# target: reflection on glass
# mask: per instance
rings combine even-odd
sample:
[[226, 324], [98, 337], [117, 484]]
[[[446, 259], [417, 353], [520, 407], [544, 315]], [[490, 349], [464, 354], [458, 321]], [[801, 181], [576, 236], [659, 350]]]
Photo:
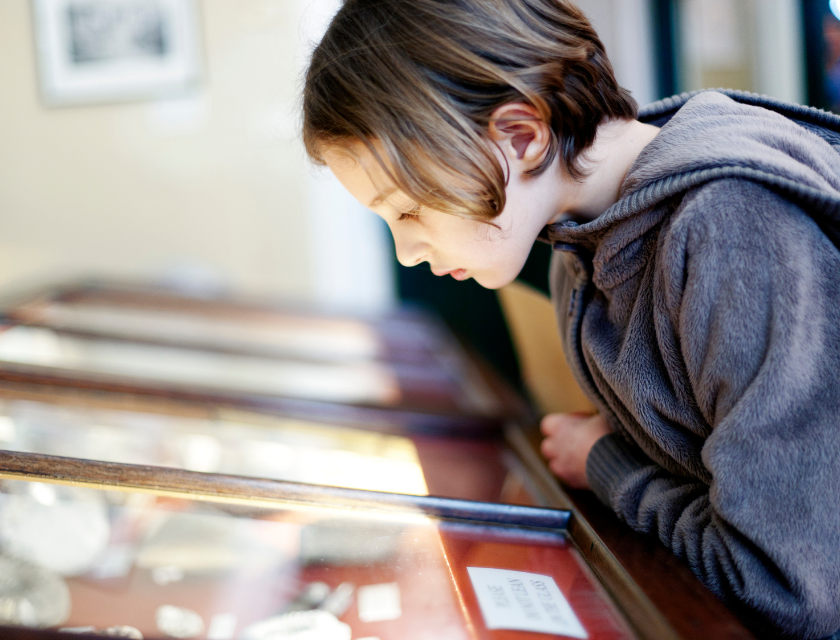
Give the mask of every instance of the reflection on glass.
[[121, 463], [176, 467], [196, 471], [241, 475], [315, 484], [420, 495], [428, 493], [415, 445], [407, 438], [342, 427], [275, 418], [252, 418], [207, 420], [141, 413], [64, 407], [45, 403], [7, 400], [0, 403], [0, 448], [10, 450]]
[[63, 369], [70, 369], [99, 374], [122, 376], [150, 381], [216, 389], [233, 392], [275, 395], [342, 403], [365, 403], [390, 405], [399, 401], [400, 393], [396, 377], [389, 367], [372, 363], [334, 364], [273, 360], [256, 357], [119, 341], [90, 339], [61, 334], [46, 328], [15, 326], [0, 333], [0, 360]]
[[[17, 480], [2, 480], [0, 492], [0, 624], [120, 633], [127, 637], [162, 637], [266, 640], [273, 638], [379, 638], [464, 640], [489, 637], [467, 571], [468, 567], [487, 567], [540, 574], [552, 580], [592, 640], [615, 640], [632, 637], [560, 533], [440, 523], [417, 514], [372, 514], [335, 508], [287, 505], [273, 509], [230, 505], [142, 493], [51, 485]], [[57, 530], [68, 527], [72, 534], [63, 539]], [[531, 634], [510, 634], [505, 638], [530, 638]]]
[[[148, 495], [5, 480], [0, 487], [0, 566], [5, 569], [0, 585], [0, 623], [80, 630], [131, 629], [145, 637], [262, 637], [260, 629], [314, 625], [350, 636], [351, 607], [356, 586], [381, 575], [390, 580], [410, 577], [411, 570], [422, 574], [438, 590], [446, 624], [462, 626], [435, 537], [434, 528], [418, 517], [370, 520], [342, 517], [341, 511], [303, 509], [253, 510], [238, 516], [210, 504]], [[345, 530], [346, 536], [335, 536], [336, 529]], [[52, 496], [45, 501], [45, 486]]]
[[[386, 369], [388, 373], [444, 396], [449, 396], [462, 410], [493, 416], [501, 407], [496, 395], [454, 339], [434, 323], [420, 317], [388, 317], [380, 322], [291, 312], [269, 311], [211, 301], [133, 294], [126, 297], [104, 290], [74, 296], [71, 301], [35, 301], [16, 306], [8, 312], [18, 322], [45, 325], [50, 328], [91, 333], [133, 340], [161, 341], [179, 346], [236, 351], [283, 359], [295, 359], [312, 362], [363, 366], [378, 361], [400, 363]], [[312, 393], [306, 375], [301, 375], [303, 390], [294, 391], [300, 398]], [[325, 388], [324, 395], [335, 392]]]
[[246, 348], [266, 350], [292, 357], [338, 361], [371, 360], [381, 354], [382, 346], [374, 331], [365, 323], [357, 320], [307, 316], [230, 313], [225, 315], [127, 307], [119, 305], [50, 302], [46, 304], [35, 303], [16, 308], [14, 316], [24, 321], [46, 324], [52, 327], [79, 331], [102, 332], [121, 337], [157, 340], [163, 339], [192, 344], [209, 344], [228, 349]]

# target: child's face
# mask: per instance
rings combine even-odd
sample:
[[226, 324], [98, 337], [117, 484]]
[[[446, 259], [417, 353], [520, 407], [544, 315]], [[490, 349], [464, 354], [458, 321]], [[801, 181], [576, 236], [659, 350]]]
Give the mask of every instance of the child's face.
[[416, 203], [399, 190], [395, 192], [368, 149], [359, 143], [353, 150], [354, 158], [342, 150], [326, 151], [324, 158], [329, 168], [346, 189], [361, 203], [386, 221], [393, 235], [398, 259], [404, 266], [413, 266], [428, 261], [435, 276], [450, 275], [458, 280], [473, 278], [484, 287], [495, 289], [512, 282], [520, 272], [541, 229], [558, 214], [555, 196], [540, 179], [527, 179], [513, 172], [506, 190], [506, 207], [493, 221], [498, 228], [469, 219], [424, 208], [416, 211]]

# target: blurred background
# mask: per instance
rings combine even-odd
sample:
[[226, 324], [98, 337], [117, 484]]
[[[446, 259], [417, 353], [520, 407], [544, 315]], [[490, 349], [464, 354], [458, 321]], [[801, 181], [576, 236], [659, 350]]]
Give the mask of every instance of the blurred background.
[[[250, 294], [353, 310], [378, 311], [405, 299], [432, 306], [513, 380], [519, 373], [495, 294], [470, 283], [435, 278], [423, 266], [407, 271], [396, 264], [386, 227], [348, 198], [330, 176], [308, 165], [298, 135], [298, 95], [306, 59], [341, 0], [3, 0], [0, 4], [0, 292], [40, 283], [89, 275], [148, 280], [176, 286], [200, 295], [224, 292]], [[741, 89], [834, 110], [840, 107], [840, 12], [839, 0], [580, 0], [580, 5], [599, 29], [620, 80], [642, 104], [675, 93], [709, 87]], [[539, 289], [546, 289], [547, 248], [537, 248], [522, 277]]]

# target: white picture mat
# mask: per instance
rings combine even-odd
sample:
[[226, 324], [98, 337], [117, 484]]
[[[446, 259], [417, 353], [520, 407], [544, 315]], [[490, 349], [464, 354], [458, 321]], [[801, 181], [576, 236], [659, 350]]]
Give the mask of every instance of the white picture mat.
[[[51, 105], [78, 104], [82, 103], [160, 97], [181, 93], [199, 81], [200, 65], [197, 11], [193, 0], [144, 0], [160, 10], [169, 36], [167, 52], [158, 59], [148, 58], [120, 58], [77, 64], [72, 61], [70, 36], [66, 18], [71, 4], [84, 4], [83, 0], [35, 0], [33, 4], [42, 93], [45, 101]], [[96, 0], [96, 4], [118, 3], [126, 0]]]

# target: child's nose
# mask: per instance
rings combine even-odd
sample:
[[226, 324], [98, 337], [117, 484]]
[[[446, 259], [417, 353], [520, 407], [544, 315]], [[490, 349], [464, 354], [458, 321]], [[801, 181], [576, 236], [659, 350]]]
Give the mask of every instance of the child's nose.
[[419, 240], [394, 234], [396, 252], [398, 261], [404, 266], [409, 267], [415, 266], [427, 259], [429, 253], [427, 244]]

